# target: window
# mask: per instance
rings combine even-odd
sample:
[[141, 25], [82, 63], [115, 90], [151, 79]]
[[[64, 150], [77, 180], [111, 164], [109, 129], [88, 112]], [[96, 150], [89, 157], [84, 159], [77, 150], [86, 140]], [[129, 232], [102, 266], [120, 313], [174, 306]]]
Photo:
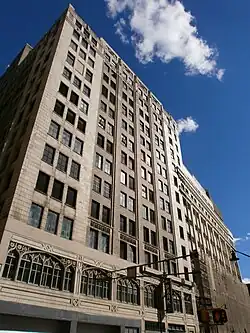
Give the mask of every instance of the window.
[[123, 134], [121, 134], [121, 143], [123, 146], [127, 146], [127, 136]]
[[158, 150], [156, 150], [156, 156], [159, 160], [160, 158], [160, 151]]
[[148, 207], [144, 205], [142, 205], [142, 217], [146, 220], [148, 220]]
[[81, 86], [82, 82], [78, 77], [74, 76], [73, 84], [79, 89], [81, 89]]
[[[138, 286], [134, 281], [127, 279], [122, 279], [117, 281], [117, 300], [123, 303], [133, 304], [138, 305], [139, 303], [139, 290]], [[131, 333], [138, 333], [138, 329], [137, 331], [134, 330], [130, 332], [130, 328], [129, 331], [125, 331]]]
[[[152, 285], [149, 284], [144, 287], [144, 304], [146, 307], [155, 308], [155, 288], [157, 288], [153, 285]], [[131, 333], [137, 333], [137, 331], [134, 331], [132, 328]], [[156, 325], [157, 327], [156, 331], [157, 330], [158, 332], [158, 325]], [[150, 324], [152, 323], [157, 324], [158, 323], [150, 322]], [[147, 325], [148, 322], [144, 323]], [[164, 330], [165, 328], [165, 323], [164, 325]], [[129, 330], [128, 333], [130, 332]], [[147, 331], [147, 328], [146, 329]]]
[[60, 84], [59, 91], [63, 96], [67, 98], [69, 87], [68, 89], [68, 85], [67, 87], [62, 81]]
[[34, 203], [33, 202], [30, 208], [28, 220], [28, 224], [39, 229], [42, 218], [43, 212], [43, 207], [40, 206]]
[[89, 105], [87, 102], [82, 99], [81, 99], [79, 108], [81, 112], [82, 111], [84, 114], [88, 115], [88, 111]]
[[105, 273], [106, 272], [96, 269], [92, 269], [90, 270], [85, 270], [81, 278], [81, 284], [80, 293], [85, 295], [88, 296], [105, 299], [110, 299], [111, 291], [111, 285], [110, 280]]
[[134, 103], [132, 99], [129, 99], [129, 105], [133, 108], [134, 107]]
[[166, 169], [162, 168], [162, 175], [166, 180], [167, 178], [167, 173]]
[[120, 216], [120, 231], [125, 232], [127, 232], [127, 218], [125, 216], [121, 215]]
[[150, 209], [150, 222], [154, 224], [155, 224], [155, 212], [154, 211]]
[[107, 152], [111, 154], [113, 154], [113, 143], [111, 141], [107, 140], [106, 149]]
[[81, 42], [84, 48], [87, 49], [88, 49], [88, 43], [83, 37]]
[[65, 146], [71, 147], [72, 138], [72, 134], [66, 130], [64, 129], [63, 133], [62, 142]]
[[186, 314], [194, 315], [193, 314], [193, 309], [192, 300], [192, 296], [193, 295], [184, 293], [184, 299]]
[[165, 203], [165, 209], [170, 215], [171, 211], [170, 208], [170, 204], [167, 200]]
[[136, 236], [136, 229], [135, 222], [133, 220], [129, 219], [129, 231], [128, 229], [129, 235], [134, 236]]
[[101, 178], [95, 175], [94, 174], [93, 183], [93, 189], [92, 187], [93, 191], [94, 191], [98, 193], [101, 193], [101, 182], [102, 182]]
[[101, 154], [96, 153], [96, 157], [95, 166], [100, 169], [102, 170], [103, 166], [103, 156], [99, 155]]
[[122, 114], [125, 116], [127, 116], [127, 108], [123, 103], [122, 105]]
[[110, 94], [109, 99], [111, 103], [115, 105], [116, 98], [114, 94], [110, 92]]
[[182, 251], [182, 255], [185, 260], [186, 258], [186, 250], [185, 246], [181, 246]]
[[173, 233], [172, 221], [171, 220], [167, 220], [167, 230], [169, 233]]
[[86, 60], [86, 53], [81, 49], [80, 48], [79, 55], [83, 60]]
[[[148, 242], [150, 242], [149, 237], [149, 229], [145, 227], [143, 227], [144, 242], [150, 243]], [[146, 262], [147, 264], [147, 261]]]
[[110, 200], [111, 196], [112, 188], [111, 184], [105, 181], [104, 184], [104, 189], [103, 193], [104, 197], [109, 198]]
[[74, 66], [75, 58], [73, 54], [69, 52], [68, 52], [66, 60], [71, 66]]
[[111, 119], [114, 119], [115, 117], [114, 111], [110, 108], [109, 107], [109, 111], [108, 114]]
[[59, 155], [57, 165], [57, 169], [61, 171], [66, 173], [67, 171], [68, 161], [68, 157], [61, 153], [59, 153]]
[[103, 84], [102, 86], [102, 95], [106, 98], [108, 98], [108, 90]]
[[77, 44], [72, 40], [71, 39], [70, 46], [74, 51], [77, 51]]
[[144, 131], [144, 122], [142, 121], [140, 121], [140, 129], [143, 133]]
[[99, 133], [98, 132], [97, 141], [97, 145], [101, 147], [102, 148], [104, 148], [104, 144], [105, 140], [104, 136]]
[[151, 267], [151, 257], [150, 253], [145, 251], [144, 254], [145, 259], [145, 263], [149, 264], [148, 265], [148, 267]]
[[164, 251], [167, 251], [168, 253], [168, 239], [167, 238], [163, 236], [163, 247]]
[[147, 140], [146, 143], [146, 149], [151, 150], [151, 145]]
[[99, 116], [98, 125], [100, 127], [105, 130], [106, 123], [105, 119], [101, 116]]
[[104, 72], [103, 76], [103, 80], [108, 84], [109, 84], [109, 79], [108, 74], [107, 76]]
[[134, 136], [134, 128], [131, 126], [129, 126], [129, 134], [132, 136]]
[[66, 120], [72, 124], [73, 126], [75, 122], [76, 114], [74, 112], [69, 109], [68, 109], [66, 117]]
[[95, 63], [94, 60], [92, 60], [89, 56], [88, 61], [88, 63], [90, 67], [94, 68]]
[[96, 52], [93, 47], [90, 47], [89, 52], [91, 56], [95, 57], [96, 56]]
[[43, 161], [51, 165], [53, 165], [54, 158], [55, 154], [55, 148], [52, 147], [47, 144], [45, 144], [45, 146], [42, 159]]
[[184, 231], [183, 227], [179, 226], [179, 230], [180, 236], [183, 240], [184, 238]]
[[101, 111], [102, 111], [106, 113], [107, 111], [107, 104], [102, 101], [101, 102], [100, 107]]
[[158, 186], [159, 190], [163, 192], [163, 182], [160, 180], [158, 180]]
[[[109, 73], [110, 69], [108, 65], [105, 63], [104, 64], [104, 70]], [[110, 61], [110, 60], [111, 59], [107, 60]], [[105, 56], [106, 58], [106, 55]]]
[[52, 192], [51, 196], [56, 199], [60, 201], [62, 200], [64, 185], [63, 183], [55, 179], [53, 185]]
[[110, 175], [111, 175], [112, 171], [112, 163], [110, 161], [106, 160], [104, 166], [104, 172]]
[[63, 71], [63, 75], [66, 79], [71, 80], [72, 74], [72, 73], [68, 68], [64, 67]]
[[114, 126], [112, 124], [108, 123], [107, 126], [107, 133], [112, 136], [114, 135]]
[[180, 203], [180, 197], [178, 192], [175, 192], [176, 198], [176, 202]]
[[129, 114], [128, 117], [131, 122], [134, 122], [134, 115], [133, 111], [129, 110]]
[[131, 262], [136, 262], [136, 248], [133, 246], [122, 241], [120, 241], [120, 257], [125, 260], [127, 260]]
[[178, 312], [182, 313], [183, 312], [182, 309], [182, 303], [181, 292], [174, 290], [173, 289], [173, 294], [172, 298], [173, 302], [173, 310], [174, 312]]
[[165, 203], [163, 198], [161, 197], [160, 196], [159, 203], [160, 209], [165, 210]]
[[129, 169], [134, 170], [135, 164], [134, 163], [134, 159], [130, 157], [129, 158], [128, 165]]
[[51, 121], [48, 133], [49, 135], [56, 139], [58, 139], [60, 130], [60, 125], [53, 121]]
[[172, 240], [169, 240], [169, 251], [171, 254], [175, 254], [175, 250], [174, 243]]
[[127, 122], [124, 120], [122, 120], [122, 128], [127, 131]]
[[144, 185], [142, 185], [142, 197], [146, 199], [147, 199], [147, 187]]
[[80, 155], [82, 155], [83, 147], [83, 141], [76, 137], [75, 139], [74, 148], [73, 150]]
[[163, 190], [166, 195], [169, 195], [169, 192], [167, 184], [164, 183], [164, 189]]
[[142, 149], [141, 151], [141, 159], [144, 163], [146, 159], [146, 155], [144, 151]]
[[63, 217], [61, 233], [61, 237], [66, 239], [70, 240], [72, 236], [73, 224], [73, 220], [69, 219], [70, 218]]
[[153, 177], [151, 172], [148, 172], [148, 181], [151, 185], [153, 182]]
[[125, 193], [121, 192], [120, 193], [120, 204], [122, 207], [126, 207], [127, 205], [127, 195]]
[[109, 208], [105, 206], [103, 206], [102, 213], [102, 222], [107, 223], [105, 224], [110, 224], [110, 216], [111, 216], [110, 212], [110, 208]]
[[162, 229], [165, 230], [167, 230], [166, 219], [165, 217], [161, 216]]
[[73, 36], [78, 40], [80, 39], [80, 35], [75, 29], [73, 32]]
[[75, 23], [77, 27], [81, 30], [82, 30], [82, 24], [78, 21], [76, 19], [76, 23]]
[[59, 217], [59, 214], [49, 210], [48, 213], [45, 227], [45, 231], [50, 232], [48, 233], [56, 234], [57, 230], [58, 221]]
[[156, 232], [151, 230], [151, 243], [153, 246], [157, 246], [157, 243]]
[[125, 185], [127, 185], [127, 174], [123, 171], [121, 170], [120, 182]]
[[88, 97], [90, 97], [91, 91], [91, 90], [88, 86], [84, 84], [83, 91], [84, 94]]
[[152, 162], [151, 163], [151, 158], [148, 154], [146, 157], [146, 164], [149, 166], [151, 166]]
[[182, 221], [182, 214], [180, 209], [178, 207], [177, 209], [177, 213], [178, 219]]
[[99, 219], [100, 209], [100, 203], [96, 202], [97, 201], [92, 200], [91, 211], [91, 216], [97, 219]]
[[122, 93], [122, 97], [126, 102], [127, 100], [127, 96], [125, 92]]
[[154, 192], [153, 191], [149, 189], [149, 201], [154, 203]]
[[38, 191], [43, 192], [41, 193], [47, 194], [50, 178], [50, 176], [41, 171], [40, 170], [38, 176], [35, 189]]
[[93, 75], [91, 71], [87, 69], [85, 74], [85, 78], [88, 82], [92, 83], [93, 79]]
[[176, 177], [175, 176], [173, 178], [174, 180], [174, 184], [177, 188], [178, 186], [178, 182]]
[[144, 179], [146, 179], [146, 169], [143, 167], [141, 167], [141, 177]]
[[77, 180], [79, 180], [80, 170], [80, 164], [72, 160], [70, 172], [70, 176], [73, 178]]
[[133, 190], [135, 189], [135, 179], [133, 177], [129, 176], [129, 188]]
[[125, 165], [127, 165], [127, 154], [125, 152], [121, 151], [121, 163]]
[[71, 91], [70, 100], [74, 105], [78, 106], [79, 97], [75, 92]]

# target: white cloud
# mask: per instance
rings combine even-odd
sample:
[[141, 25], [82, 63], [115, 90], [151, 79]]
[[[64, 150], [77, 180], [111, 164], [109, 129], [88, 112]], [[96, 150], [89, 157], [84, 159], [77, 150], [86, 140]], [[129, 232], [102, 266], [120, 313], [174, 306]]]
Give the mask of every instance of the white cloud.
[[116, 33], [120, 38], [122, 42], [126, 44], [130, 42], [129, 41], [124, 31], [124, 29], [126, 25], [126, 21], [122, 18], [121, 18], [114, 24], [116, 25], [114, 25], [116, 29]]
[[180, 135], [183, 132], [196, 132], [199, 126], [197, 122], [191, 117], [187, 117], [186, 119], [181, 119], [177, 120], [178, 132]]
[[246, 284], [250, 284], [250, 278], [244, 278], [243, 277], [242, 282]]
[[[167, 63], [174, 59], [179, 59], [184, 63], [187, 74], [191, 75], [198, 74], [217, 77], [218, 80], [222, 80], [225, 70], [218, 68], [216, 60], [218, 53], [216, 49], [209, 46], [205, 40], [198, 35], [197, 27], [194, 24], [194, 18], [190, 12], [186, 11], [182, 3], [177, 0], [106, 0], [110, 16], [115, 18], [122, 13], [122, 19], [127, 26], [131, 30], [131, 34], [130, 38], [135, 48], [137, 58], [143, 63], [151, 62], [156, 58], [160, 59], [162, 62]], [[122, 29], [121, 39], [124, 39], [124, 33]], [[118, 35], [120, 30], [118, 24]]]
[[238, 237], [234, 238], [233, 237], [233, 242], [236, 243], [242, 240], [242, 238], [236, 238]]

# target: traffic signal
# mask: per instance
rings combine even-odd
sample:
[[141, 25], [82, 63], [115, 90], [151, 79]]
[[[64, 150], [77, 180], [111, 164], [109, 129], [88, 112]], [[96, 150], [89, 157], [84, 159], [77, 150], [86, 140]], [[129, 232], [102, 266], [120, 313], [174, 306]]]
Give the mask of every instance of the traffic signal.
[[209, 311], [205, 309], [202, 309], [198, 310], [198, 317], [200, 322], [204, 324], [210, 323], [209, 322], [210, 320]]
[[212, 313], [213, 317], [213, 320], [215, 324], [223, 324], [227, 322], [228, 321], [227, 319], [227, 315], [225, 310], [223, 309], [222, 309], [216, 308], [218, 309], [213, 309]]

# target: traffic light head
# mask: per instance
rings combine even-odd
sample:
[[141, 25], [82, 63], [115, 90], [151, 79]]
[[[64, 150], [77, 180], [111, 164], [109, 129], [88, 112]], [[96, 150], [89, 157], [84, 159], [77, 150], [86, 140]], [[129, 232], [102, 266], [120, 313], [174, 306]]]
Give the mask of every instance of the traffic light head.
[[209, 311], [205, 309], [201, 309], [199, 310], [198, 311], [198, 317], [200, 322], [204, 324], [209, 323], [210, 320]]
[[225, 310], [223, 309], [219, 309], [220, 308], [216, 309], [213, 309], [212, 313], [213, 317], [213, 319], [214, 323], [219, 325], [222, 324], [226, 323], [227, 321], [227, 315]]

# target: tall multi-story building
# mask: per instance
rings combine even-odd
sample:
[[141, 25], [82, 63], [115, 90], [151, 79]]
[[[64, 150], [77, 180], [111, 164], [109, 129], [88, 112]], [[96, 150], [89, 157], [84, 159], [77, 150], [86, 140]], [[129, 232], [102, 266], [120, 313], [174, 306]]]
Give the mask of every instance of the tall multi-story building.
[[[73, 7], [69, 7], [34, 49], [27, 44], [0, 79], [0, 267], [0, 329], [18, 329], [42, 332], [121, 332], [125, 333], [150, 332], [185, 332], [194, 333], [208, 329], [199, 324], [197, 310], [200, 306], [227, 306], [229, 323], [218, 330], [228, 332], [249, 330], [249, 295], [241, 280], [237, 265], [230, 262], [233, 239], [209, 195], [183, 165], [179, 138], [175, 121], [153, 94], [103, 39], [98, 38], [88, 25], [77, 15]], [[163, 319], [156, 308], [159, 279], [163, 270], [167, 273], [170, 305]], [[192, 275], [193, 263], [188, 255], [194, 250], [198, 250], [200, 257], [199, 264], [202, 269], [199, 282], [195, 282]], [[148, 263], [146, 272], [136, 278], [129, 278], [125, 269], [130, 265]], [[209, 331], [217, 332], [217, 326], [210, 326]], [[156, 261], [166, 259], [164, 266]], [[239, 308], [243, 315], [237, 315]]]

